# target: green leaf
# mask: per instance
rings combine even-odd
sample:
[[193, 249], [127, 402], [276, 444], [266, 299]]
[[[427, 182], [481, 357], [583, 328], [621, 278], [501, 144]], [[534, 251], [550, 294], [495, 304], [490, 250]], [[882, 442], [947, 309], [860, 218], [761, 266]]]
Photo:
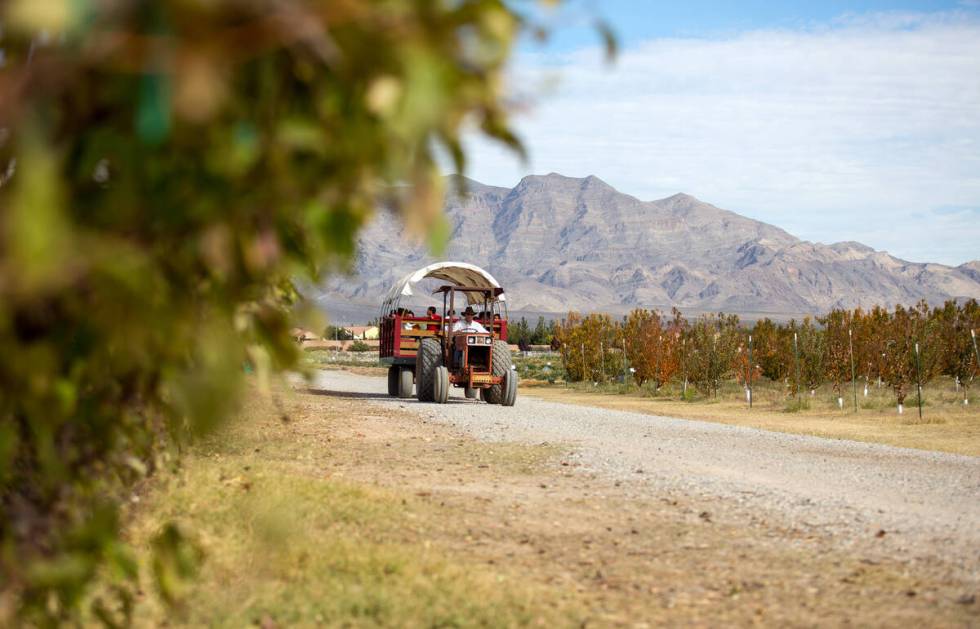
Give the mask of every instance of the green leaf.
[[144, 75], [140, 82], [136, 125], [138, 137], [145, 143], [151, 145], [158, 145], [162, 143], [169, 137], [171, 130], [171, 104], [172, 88], [169, 76], [162, 74], [155, 73]]
[[46, 145], [35, 123], [25, 130], [17, 171], [13, 181], [15, 187], [9, 208], [4, 217], [6, 245], [18, 274], [10, 279], [26, 289], [36, 289], [65, 281], [73, 273], [67, 266], [71, 249], [71, 226], [65, 214], [64, 195], [57, 157], [51, 148]]

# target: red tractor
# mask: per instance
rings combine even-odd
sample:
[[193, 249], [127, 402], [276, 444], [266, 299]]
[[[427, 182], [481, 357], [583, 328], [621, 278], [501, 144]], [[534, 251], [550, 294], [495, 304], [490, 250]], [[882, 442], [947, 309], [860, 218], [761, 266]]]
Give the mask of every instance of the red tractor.
[[[490, 274], [476, 266], [453, 261], [428, 266], [406, 277], [392, 288], [383, 304], [380, 319], [380, 361], [388, 366], [388, 393], [396, 397], [411, 397], [414, 384], [416, 397], [421, 401], [444, 403], [448, 402], [450, 386], [464, 389], [466, 398], [480, 398], [488, 403], [514, 406], [517, 394], [517, 373], [512, 367], [511, 353], [507, 341], [507, 323], [504, 291]], [[401, 305], [403, 297], [413, 295], [412, 287], [425, 278], [448, 281], [432, 293], [442, 298], [441, 308], [429, 307], [435, 313], [419, 316]]]

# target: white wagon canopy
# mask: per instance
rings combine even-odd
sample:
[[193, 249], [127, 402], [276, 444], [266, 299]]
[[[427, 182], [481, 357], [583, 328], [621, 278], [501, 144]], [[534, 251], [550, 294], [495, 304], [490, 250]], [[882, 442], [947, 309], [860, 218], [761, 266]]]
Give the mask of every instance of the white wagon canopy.
[[[413, 288], [416, 284], [426, 279], [439, 279], [455, 286], [460, 286], [503, 290], [498, 281], [487, 271], [477, 266], [462, 262], [447, 261], [431, 264], [405, 276], [390, 289], [382, 304], [382, 316], [397, 308], [402, 297], [409, 297], [415, 294]], [[467, 293], [467, 301], [472, 304], [478, 304], [483, 302], [483, 296], [478, 293]], [[505, 301], [505, 295], [501, 292], [497, 298], [500, 301]]]

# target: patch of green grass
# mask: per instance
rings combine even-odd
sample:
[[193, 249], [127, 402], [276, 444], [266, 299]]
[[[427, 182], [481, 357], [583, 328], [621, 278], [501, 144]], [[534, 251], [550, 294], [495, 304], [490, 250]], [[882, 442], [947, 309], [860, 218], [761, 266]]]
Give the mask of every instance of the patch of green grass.
[[519, 352], [515, 352], [512, 357], [513, 362], [516, 367], [521, 379], [541, 381], [553, 384], [560, 381], [564, 382], [566, 376], [561, 359], [558, 354], [544, 353], [536, 353], [524, 356]]

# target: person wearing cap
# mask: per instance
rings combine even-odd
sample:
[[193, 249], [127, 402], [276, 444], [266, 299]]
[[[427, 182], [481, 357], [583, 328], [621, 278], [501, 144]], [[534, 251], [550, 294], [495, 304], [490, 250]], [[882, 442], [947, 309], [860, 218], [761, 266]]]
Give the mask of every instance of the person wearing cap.
[[471, 306], [467, 306], [463, 313], [463, 320], [459, 320], [453, 325], [452, 332], [455, 333], [459, 332], [468, 333], [487, 333], [487, 330], [478, 322], [473, 320], [475, 313]]

